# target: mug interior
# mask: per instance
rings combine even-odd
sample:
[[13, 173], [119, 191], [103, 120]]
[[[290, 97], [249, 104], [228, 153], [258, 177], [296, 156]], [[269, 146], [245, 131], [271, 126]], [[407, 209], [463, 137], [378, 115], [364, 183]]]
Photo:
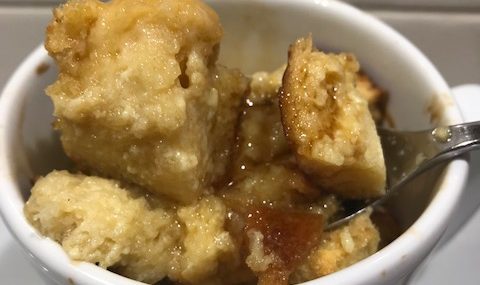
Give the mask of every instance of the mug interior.
[[[399, 129], [421, 129], [432, 125], [432, 116], [426, 111], [436, 98], [441, 98], [440, 102], [447, 102], [436, 122], [452, 124], [459, 122], [461, 118], [454, 105], [448, 105], [449, 90], [443, 79], [423, 55], [395, 32], [372, 18], [344, 4], [329, 0], [312, 1], [302, 0], [293, 2], [285, 0], [248, 1], [217, 0], [209, 1], [220, 16], [225, 32], [221, 47], [220, 62], [230, 67], [237, 67], [248, 74], [259, 70], [270, 71], [286, 63], [288, 45], [299, 37], [311, 34], [319, 48], [329, 51], [351, 52], [357, 57], [364, 71], [380, 86], [387, 90], [389, 95], [389, 112]], [[0, 159], [0, 177], [6, 201], [0, 201], [1, 211], [7, 225], [20, 242], [39, 259], [35, 260], [48, 270], [55, 268], [54, 274], [90, 281], [95, 280], [100, 284], [133, 284], [131, 280], [100, 269], [90, 264], [79, 265], [76, 273], [70, 268], [59, 266], [56, 261], [48, 258], [53, 242], [32, 243], [31, 236], [36, 234], [23, 217], [23, 205], [29, 195], [33, 179], [37, 176], [46, 174], [54, 169], [69, 169], [70, 165], [61, 148], [58, 135], [51, 127], [53, 107], [49, 98], [44, 95], [44, 89], [56, 79], [57, 73], [54, 63], [40, 47], [22, 66], [11, 79], [3, 94], [0, 118], [0, 151], [8, 155]], [[438, 190], [445, 188], [445, 179], [455, 174], [460, 181], [466, 176], [466, 165], [454, 166], [452, 162], [444, 172], [442, 167], [423, 175], [408, 185], [412, 190], [400, 195], [389, 206], [405, 231], [411, 226], [424, 211]], [[63, 254], [62, 260], [69, 260], [57, 245], [53, 253]], [[325, 284], [335, 276], [318, 280], [315, 284]], [[345, 270], [331, 275], [341, 276]], [[39, 245], [47, 247], [38, 250]], [[458, 193], [450, 197], [458, 197]], [[368, 280], [368, 275], [362, 278]]]

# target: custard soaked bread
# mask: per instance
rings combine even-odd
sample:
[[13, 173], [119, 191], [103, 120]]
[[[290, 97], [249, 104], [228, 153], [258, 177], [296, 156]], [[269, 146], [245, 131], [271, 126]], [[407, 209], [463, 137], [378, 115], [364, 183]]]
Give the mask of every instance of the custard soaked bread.
[[[136, 193], [134, 188], [126, 189], [119, 182], [98, 177], [71, 174], [66, 171], [53, 171], [45, 177], [39, 178], [32, 190], [32, 194], [24, 209], [27, 218], [41, 233], [60, 243], [71, 259], [95, 263], [104, 268], [110, 268], [121, 274], [137, 280], [149, 282], [155, 282], [165, 277], [168, 273], [174, 250], [181, 239], [182, 230], [175, 218], [175, 211], [166, 205], [154, 207], [155, 201], [144, 198], [140, 191]], [[162, 238], [158, 238], [159, 232], [163, 233]]]
[[297, 283], [312, 279], [316, 277], [331, 274], [357, 262], [375, 253], [378, 249], [380, 238], [379, 232], [377, 228], [372, 222], [369, 214], [362, 214], [351, 221], [345, 226], [324, 233], [317, 247], [311, 250], [309, 255], [297, 269], [293, 274], [291, 278], [292, 283]]
[[260, 283], [276, 285], [301, 282], [334, 272], [374, 253], [378, 248], [378, 231], [367, 214], [334, 231], [322, 232], [322, 224], [339, 210], [339, 202], [334, 195], [327, 195], [312, 184], [297, 166], [282, 131], [276, 90], [282, 85], [279, 75], [283, 68], [271, 74], [265, 73], [255, 74], [250, 84], [250, 91], [236, 133], [239, 139], [233, 160], [232, 183], [220, 191], [184, 206], [166, 199], [162, 196], [145, 194], [141, 188], [119, 181], [56, 170], [37, 181], [24, 210], [27, 218], [42, 234], [59, 242], [72, 259], [90, 262], [136, 280], [153, 283], [167, 278], [175, 284], [255, 284], [259, 277]]
[[313, 49], [311, 37], [297, 40], [289, 49], [288, 65], [283, 78], [283, 84], [280, 93], [280, 106], [283, 126], [288, 140], [295, 153], [299, 166], [315, 180], [318, 185], [342, 196], [352, 198], [363, 198], [376, 197], [384, 194], [386, 174], [380, 141], [366, 101], [358, 92], [355, 86], [356, 74], [359, 68], [358, 62], [351, 54], [326, 54]]
[[[293, 284], [306, 281], [337, 271], [370, 255], [377, 251], [379, 242], [379, 234], [377, 228], [372, 224], [369, 215], [360, 216], [349, 224], [332, 231], [328, 231], [316, 236], [301, 227], [306, 223], [310, 229], [321, 231], [321, 221], [326, 221], [340, 209], [339, 202], [335, 195], [328, 195], [310, 182], [303, 172], [299, 169], [283, 132], [277, 94], [282, 84], [282, 75], [286, 67], [282, 67], [271, 73], [259, 72], [252, 75], [250, 90], [240, 119], [237, 136], [237, 144], [233, 158], [233, 184], [222, 192], [226, 204], [232, 208], [257, 209], [250, 212], [253, 216], [260, 215], [263, 221], [273, 217], [273, 221], [268, 222], [271, 228], [275, 228], [280, 236], [293, 227], [277, 225], [283, 221], [288, 221], [289, 213], [301, 213], [295, 231], [296, 235], [289, 235], [290, 242], [275, 238], [277, 244], [292, 256], [301, 256], [299, 260], [282, 258], [282, 252], [271, 248], [268, 231], [263, 230], [259, 227], [251, 229], [247, 226], [245, 230], [243, 244], [247, 244], [249, 253], [245, 260], [247, 267], [259, 277], [259, 284]], [[300, 245], [294, 249], [288, 247], [296, 244], [295, 238]], [[274, 210], [264, 210], [265, 204]], [[233, 236], [240, 237], [242, 233], [234, 233]], [[298, 236], [299, 232], [303, 232], [303, 237]], [[321, 220], [314, 217], [320, 214]], [[293, 214], [289, 219], [295, 219]]]
[[59, 79], [46, 90], [54, 102], [55, 128], [60, 130], [62, 143], [66, 153], [82, 168], [101, 175], [129, 181], [140, 185], [154, 193], [162, 194], [184, 203], [194, 200], [207, 190], [211, 182], [222, 176], [233, 144], [235, 123], [247, 84], [246, 80], [240, 72], [215, 65], [222, 30], [216, 13], [200, 1], [192, 0], [116, 0], [106, 3], [94, 0], [70, 1], [54, 11], [54, 18], [47, 30], [46, 48], [60, 67]]
[[65, 171], [54, 171], [38, 180], [32, 190], [32, 196], [26, 204], [24, 211], [29, 221], [43, 234], [59, 242], [72, 259], [94, 263], [136, 280], [153, 283], [168, 277], [172, 280], [189, 284], [204, 284], [203, 281], [215, 277], [220, 261], [235, 263], [231, 260], [238, 251], [230, 235], [225, 229], [226, 213], [227, 209], [219, 198], [208, 196], [200, 200], [195, 205], [180, 207], [152, 196], [145, 196], [141, 189], [112, 180], [79, 174], [72, 174]]
[[379, 233], [367, 213], [332, 231], [324, 229], [330, 218], [342, 212], [340, 194], [356, 198], [370, 197], [382, 194], [385, 177], [382, 154], [365, 98], [375, 107], [381, 95], [368, 79], [357, 81], [358, 62], [350, 55], [328, 55], [313, 51], [311, 38], [300, 40], [291, 47], [288, 64], [271, 73], [258, 72], [247, 78], [239, 72], [216, 64], [222, 31], [217, 14], [198, 0], [116, 0], [106, 3], [95, 0], [72, 0], [54, 11], [54, 18], [47, 31], [46, 48], [59, 66], [59, 78], [46, 90], [54, 104], [55, 126], [60, 132], [64, 149], [84, 174], [55, 171], [36, 181], [24, 210], [26, 218], [42, 234], [58, 242], [73, 260], [86, 261], [133, 279], [149, 283], [226, 285], [235, 284], [283, 285], [310, 280], [336, 271], [372, 254], [378, 249]]

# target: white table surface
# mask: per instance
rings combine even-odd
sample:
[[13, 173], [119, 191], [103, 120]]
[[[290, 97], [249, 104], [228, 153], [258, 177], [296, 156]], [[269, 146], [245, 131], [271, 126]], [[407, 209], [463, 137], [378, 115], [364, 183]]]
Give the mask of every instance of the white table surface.
[[[469, 82], [480, 82], [480, 14], [468, 13], [453, 14], [445, 11], [438, 13], [425, 11], [411, 13], [378, 10], [372, 12], [398, 29], [422, 49], [432, 60], [452, 85]], [[468, 184], [458, 210], [452, 218], [452, 226], [447, 230], [446, 238], [442, 240], [430, 258], [414, 273], [407, 283], [413, 285], [449, 285], [453, 284], [470, 285], [480, 285], [480, 211], [478, 207], [480, 200], [480, 152], [472, 155], [472, 165]], [[4, 84], [10, 74], [26, 54], [42, 41], [44, 27], [50, 16], [50, 7], [20, 7], [0, 5], [0, 64], [0, 88]], [[0, 284], [30, 285], [32, 284], [47, 285], [29, 263], [22, 249], [9, 234], [2, 221], [0, 221]], [[476, 105], [480, 107], [480, 99]]]

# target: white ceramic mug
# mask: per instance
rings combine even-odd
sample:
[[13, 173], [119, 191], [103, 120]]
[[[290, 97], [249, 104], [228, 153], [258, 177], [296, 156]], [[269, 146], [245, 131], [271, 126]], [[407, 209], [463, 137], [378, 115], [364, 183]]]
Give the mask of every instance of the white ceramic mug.
[[[210, 2], [220, 15], [225, 28], [225, 37], [222, 47], [220, 61], [230, 66], [238, 67], [247, 72], [261, 69], [271, 70], [285, 62], [288, 44], [297, 38], [311, 33], [318, 46], [330, 50], [351, 52], [356, 55], [365, 71], [390, 94], [389, 111], [399, 129], [420, 129], [430, 126], [432, 117], [439, 123], [452, 124], [461, 122], [462, 118], [445, 81], [425, 56], [402, 36], [378, 20], [346, 4], [331, 0], [296, 0], [216, 0]], [[46, 174], [50, 169], [67, 167], [57, 138], [51, 129], [52, 107], [48, 97], [43, 96], [44, 88], [56, 78], [56, 70], [43, 47], [39, 47], [23, 63], [13, 75], [4, 90], [0, 100], [0, 212], [11, 233], [30, 255], [32, 261], [48, 279], [60, 284], [141, 284], [88, 263], [71, 261], [58, 244], [39, 235], [23, 216], [23, 207], [31, 188], [30, 179], [39, 174]], [[464, 158], [458, 158], [442, 169], [438, 169], [416, 180], [409, 187], [418, 189], [398, 198], [390, 205], [406, 231], [392, 243], [372, 256], [336, 273], [305, 283], [319, 285], [346, 284], [363, 285], [394, 284], [410, 273], [427, 256], [441, 236], [449, 221], [449, 217], [456, 205], [467, 177], [468, 163]], [[45, 73], [39, 72], [41, 66], [51, 66]], [[433, 115], [426, 110], [433, 106], [436, 111]]]

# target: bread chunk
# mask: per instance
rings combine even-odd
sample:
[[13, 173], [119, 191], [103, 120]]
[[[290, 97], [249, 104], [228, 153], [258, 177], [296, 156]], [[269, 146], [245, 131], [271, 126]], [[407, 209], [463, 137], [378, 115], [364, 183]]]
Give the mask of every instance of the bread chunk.
[[283, 82], [279, 98], [283, 126], [287, 139], [292, 147], [300, 167], [314, 179], [317, 184], [337, 194], [350, 198], [365, 198], [376, 197], [384, 194], [385, 179], [386, 175], [382, 151], [379, 138], [365, 99], [361, 97], [355, 87], [356, 74], [359, 68], [358, 63], [351, 54], [326, 54], [313, 49], [311, 37], [297, 40], [289, 49], [288, 65], [283, 78]]
[[197, 204], [179, 209], [178, 213], [179, 219], [186, 227], [186, 234], [182, 244], [183, 253], [176, 261], [173, 267], [175, 272], [173, 278], [189, 284], [202, 284], [201, 281], [216, 274], [219, 266], [219, 261], [228, 261], [238, 249], [235, 244], [230, 234], [223, 228], [227, 217], [227, 209], [221, 200], [214, 196], [209, 196], [199, 201]]
[[227, 208], [220, 199], [213, 196], [207, 196], [194, 205], [176, 208], [176, 204], [171, 204], [146, 194], [141, 189], [121, 184], [117, 181], [79, 174], [71, 174], [66, 171], [54, 171], [37, 181], [32, 190], [31, 196], [24, 209], [25, 214], [30, 223], [44, 235], [60, 243], [68, 255], [74, 260], [90, 262], [139, 281], [154, 283], [161, 280], [165, 277], [190, 284], [203, 284], [202, 280], [216, 277], [219, 262], [235, 263], [234, 259], [239, 250], [225, 226], [227, 215]]
[[348, 224], [342, 227], [332, 231], [324, 233], [319, 244], [310, 254], [303, 264], [298, 267], [290, 280], [294, 283], [299, 283], [333, 273], [357, 262], [373, 254], [378, 250], [380, 239], [379, 231], [372, 222], [368, 213], [357, 217]]
[[[175, 212], [166, 205], [154, 207], [141, 194], [135, 194], [135, 188], [127, 190], [116, 181], [82, 175], [71, 174], [66, 171], [53, 171], [45, 177], [39, 179], [34, 186], [24, 209], [25, 214], [30, 223], [44, 235], [60, 243], [68, 255], [74, 260], [84, 261], [95, 263], [104, 268], [110, 268], [123, 275], [138, 280], [152, 283], [163, 279], [168, 273], [170, 269], [170, 261], [173, 257], [173, 250], [181, 240], [183, 233], [175, 218]], [[152, 204], [159, 204], [158, 200]]]
[[239, 178], [229, 187], [222, 192], [224, 198], [233, 209], [243, 210], [245, 206], [255, 206], [268, 205], [275, 208], [304, 208], [307, 204], [310, 206], [314, 204], [315, 198], [319, 198], [320, 194], [307, 180], [302, 172], [288, 164], [277, 161], [263, 164], [250, 168], [243, 173], [244, 177]]
[[247, 101], [254, 105], [263, 104], [268, 102], [272, 102], [276, 99], [278, 99], [278, 92], [282, 84], [282, 79], [287, 65], [283, 65], [270, 72], [262, 71], [256, 72], [252, 74], [250, 84], [250, 91], [247, 97]]
[[382, 125], [387, 118], [386, 106], [388, 99], [388, 94], [383, 90], [377, 86], [375, 84], [366, 74], [360, 72], [357, 77], [356, 84], [356, 88], [360, 95], [365, 98], [368, 103], [369, 109], [373, 119], [376, 125], [378, 126]]
[[253, 74], [249, 86], [249, 91], [246, 98], [239, 121], [236, 137], [236, 143], [230, 167], [230, 180], [238, 180], [250, 175], [255, 174], [253, 169], [260, 165], [274, 161], [274, 160], [287, 158], [293, 156], [285, 137], [281, 120], [277, 93], [281, 85], [283, 74], [285, 70], [285, 65], [271, 72], [258, 72]]
[[61, 132], [61, 140], [66, 154], [82, 168], [103, 176], [121, 179], [141, 185], [151, 192], [164, 195], [183, 203], [192, 202], [210, 188], [205, 187], [224, 173], [234, 136], [233, 131], [248, 82], [240, 73], [215, 65], [222, 32], [218, 17], [208, 6], [197, 0], [114, 0], [106, 4], [96, 0], [71, 1], [55, 10], [54, 17], [47, 30], [46, 48], [58, 64], [60, 71], [57, 81], [46, 89], [54, 104], [55, 128]]

